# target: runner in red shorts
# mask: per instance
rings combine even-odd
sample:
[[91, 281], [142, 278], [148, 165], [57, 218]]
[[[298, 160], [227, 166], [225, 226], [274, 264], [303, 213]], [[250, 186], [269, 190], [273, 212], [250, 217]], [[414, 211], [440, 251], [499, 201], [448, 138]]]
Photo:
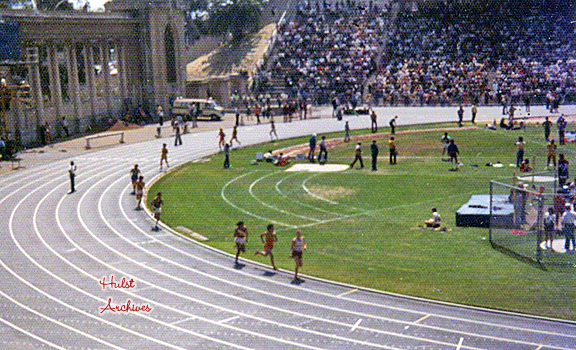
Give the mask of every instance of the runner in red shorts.
[[272, 265], [274, 270], [277, 270], [277, 267], [275, 266], [273, 253], [272, 252], [274, 246], [274, 242], [277, 242], [277, 236], [274, 230], [274, 224], [267, 224], [267, 231], [261, 234], [260, 237], [261, 240], [264, 245], [264, 251], [256, 250], [255, 255], [270, 256]]

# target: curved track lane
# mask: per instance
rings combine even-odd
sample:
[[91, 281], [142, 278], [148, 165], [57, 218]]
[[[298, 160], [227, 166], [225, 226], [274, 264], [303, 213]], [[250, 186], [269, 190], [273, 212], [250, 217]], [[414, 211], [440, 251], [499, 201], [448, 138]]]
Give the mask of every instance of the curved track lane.
[[[89, 153], [74, 159], [78, 166], [77, 193], [68, 195], [67, 159], [0, 178], [0, 211], [3, 219], [0, 225], [0, 348], [11, 349], [412, 349], [447, 349], [566, 350], [576, 348], [575, 324], [571, 323], [482, 310], [396, 296], [310, 278], [297, 284], [288, 272], [273, 272], [266, 266], [248, 262], [240, 267], [234, 267], [232, 257], [176, 235], [166, 228], [152, 232], [153, 221], [144, 211], [134, 211], [134, 197], [129, 195], [128, 172], [132, 164], [139, 163], [147, 181], [159, 175], [157, 155], [164, 139]], [[170, 147], [170, 162], [173, 167], [216, 152], [215, 142], [216, 131], [184, 136], [184, 147]], [[342, 126], [329, 119], [277, 125], [278, 133], [284, 137], [298, 136], [308, 129], [322, 132], [340, 130]], [[241, 128], [239, 132], [243, 145], [268, 142], [268, 125]], [[110, 302], [114, 305], [149, 305], [151, 312], [100, 312]], [[104, 289], [100, 281], [111, 276], [118, 282], [123, 278], [135, 280], [135, 287], [126, 289]], [[362, 126], [357, 117], [349, 120], [353, 128]], [[262, 203], [281, 211], [271, 203]]]

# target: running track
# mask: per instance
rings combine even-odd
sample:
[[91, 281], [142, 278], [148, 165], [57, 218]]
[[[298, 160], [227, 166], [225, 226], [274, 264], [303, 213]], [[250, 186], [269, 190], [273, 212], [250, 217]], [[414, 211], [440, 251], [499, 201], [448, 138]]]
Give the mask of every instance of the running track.
[[[0, 349], [407, 349], [563, 350], [576, 349], [576, 328], [574, 323], [528, 317], [413, 299], [307, 278], [301, 284], [293, 281], [291, 272], [272, 273], [269, 267], [248, 262], [241, 268], [234, 268], [233, 258], [172, 234], [167, 228], [152, 232], [152, 221], [146, 212], [134, 210], [134, 197], [129, 195], [128, 171], [134, 163], [139, 163], [148, 182], [158, 175], [159, 152], [162, 142], [170, 143], [170, 138], [92, 152], [74, 159], [78, 166], [77, 192], [68, 196], [67, 159], [28, 170], [15, 172], [0, 178]], [[172, 166], [215, 153], [217, 137], [214, 132], [184, 135], [184, 147], [169, 147]], [[342, 130], [342, 125], [332, 120], [319, 120], [276, 125], [281, 138], [317, 131]], [[239, 137], [244, 145], [269, 141], [269, 125], [240, 128]], [[110, 299], [116, 304], [150, 305], [152, 312], [100, 312]], [[137, 287], [128, 289], [103, 289], [98, 281], [113, 275], [117, 283], [123, 277], [134, 280]], [[350, 118], [351, 128], [366, 127], [366, 119]]]

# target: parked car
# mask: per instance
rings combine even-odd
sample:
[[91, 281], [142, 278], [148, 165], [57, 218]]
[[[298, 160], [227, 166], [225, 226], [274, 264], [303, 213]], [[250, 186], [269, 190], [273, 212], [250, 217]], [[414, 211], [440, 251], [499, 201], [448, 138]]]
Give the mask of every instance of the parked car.
[[200, 99], [182, 98], [178, 98], [173, 102], [172, 113], [173, 116], [181, 116], [184, 120], [188, 120], [192, 117], [191, 113], [194, 109], [194, 104], [198, 110], [197, 119], [206, 119], [214, 121], [220, 121], [224, 116], [224, 108], [220, 106], [212, 99]]

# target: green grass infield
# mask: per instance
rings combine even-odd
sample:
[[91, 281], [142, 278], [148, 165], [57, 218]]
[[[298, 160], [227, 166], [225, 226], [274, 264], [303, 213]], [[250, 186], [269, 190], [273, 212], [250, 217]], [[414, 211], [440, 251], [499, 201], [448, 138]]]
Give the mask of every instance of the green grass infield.
[[[250, 165], [256, 153], [307, 143], [309, 136], [232, 150], [230, 169], [223, 169], [224, 156], [219, 154], [206, 158], [206, 162], [186, 164], [162, 177], [149, 189], [150, 193], [162, 192], [165, 204], [161, 219], [172, 228], [184, 226], [209, 238], [208, 245], [235, 254], [233, 232], [237, 221], [243, 220], [248, 228], [249, 238], [245, 258], [269, 264], [269, 257], [254, 256], [254, 250], [263, 248], [259, 236], [269, 222], [274, 222], [279, 240], [274, 248], [277, 267], [292, 270], [295, 262], [289, 257], [291, 240], [297, 227], [302, 229], [308, 245], [301, 273], [360, 286], [425, 298], [564, 319], [576, 320], [576, 283], [574, 266], [561, 270], [543, 270], [492, 248], [488, 239], [488, 229], [455, 227], [455, 212], [474, 194], [489, 194], [489, 180], [512, 176], [517, 169], [508, 165], [516, 162], [516, 140], [522, 135], [526, 142], [526, 157], [536, 161], [536, 171], [545, 169], [546, 143], [541, 126], [531, 124], [524, 130], [510, 131], [469, 128], [453, 129], [446, 125], [399, 127], [395, 136], [398, 153], [397, 165], [388, 165], [388, 133], [369, 135], [367, 130], [352, 132], [352, 141], [329, 149], [328, 163], [351, 164], [357, 139], [362, 138], [364, 168], [325, 173], [287, 172], [287, 168], [261, 162]], [[440, 139], [444, 128], [459, 146], [462, 165], [459, 171], [449, 171], [451, 164], [442, 160]], [[436, 231], [421, 227], [430, 216], [432, 206], [437, 208], [448, 231]], [[371, 171], [370, 147], [373, 138], [379, 146], [378, 171]], [[557, 149], [571, 161], [575, 159], [574, 145], [570, 144]], [[327, 139], [343, 138], [342, 133], [326, 134]], [[505, 166], [496, 168], [484, 164], [500, 162]], [[309, 164], [306, 160], [292, 159], [292, 163]]]

